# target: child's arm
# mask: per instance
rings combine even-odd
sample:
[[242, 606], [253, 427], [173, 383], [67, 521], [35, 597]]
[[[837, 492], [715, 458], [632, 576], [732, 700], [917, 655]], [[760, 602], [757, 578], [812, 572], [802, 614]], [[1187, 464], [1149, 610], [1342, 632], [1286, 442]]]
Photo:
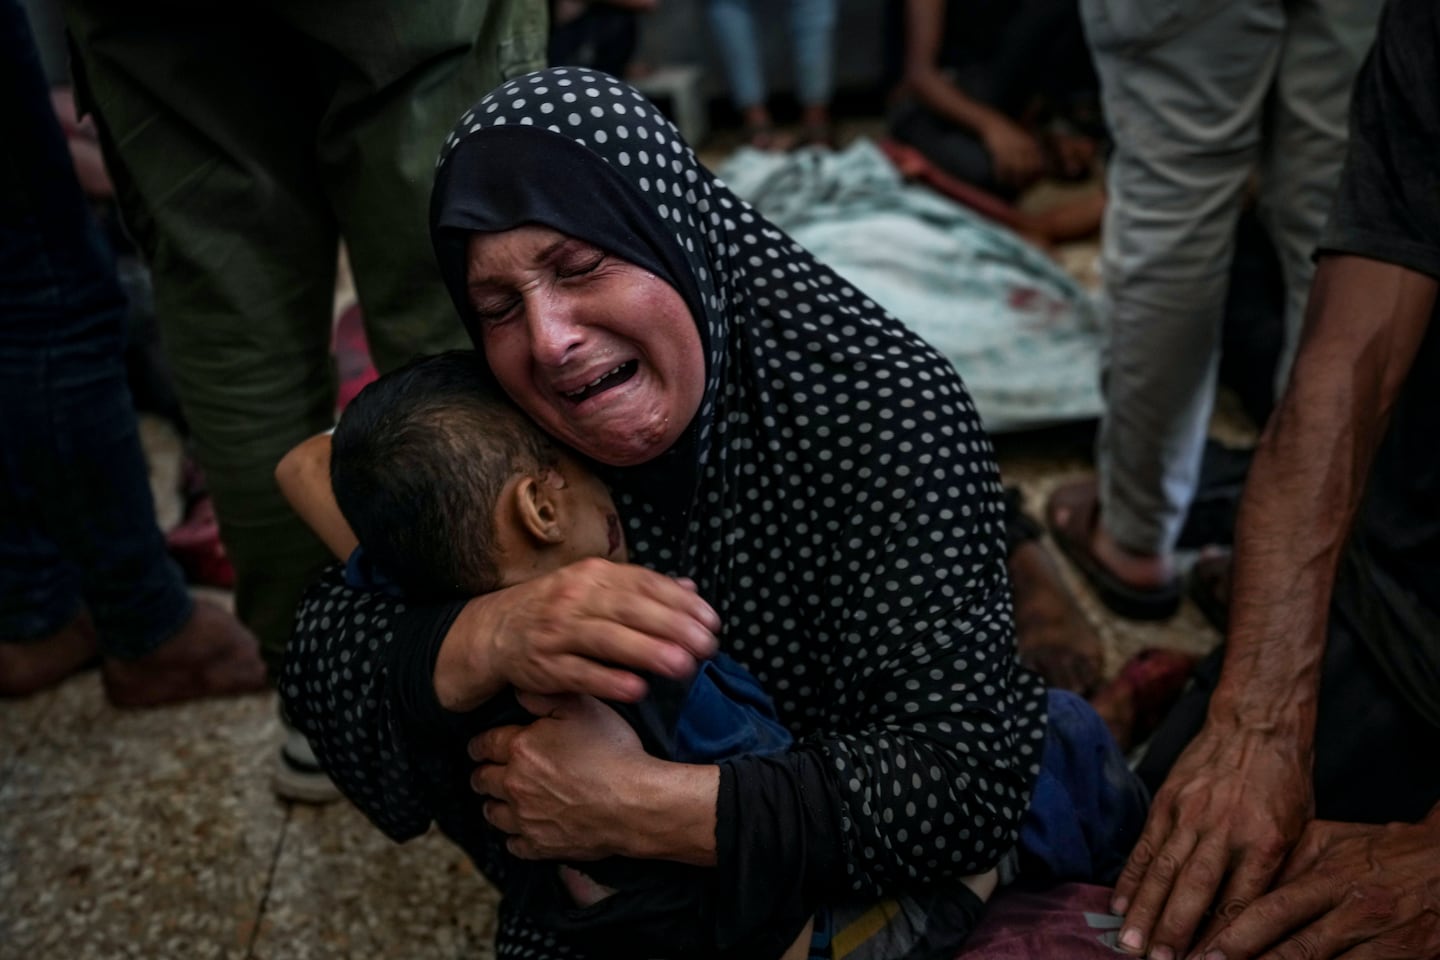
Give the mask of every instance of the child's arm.
[[331, 453], [331, 437], [328, 432], [310, 438], [295, 447], [280, 460], [275, 471], [275, 479], [283, 495], [295, 511], [339, 559], [346, 560], [358, 544], [358, 540], [340, 511], [331, 487], [329, 473]]

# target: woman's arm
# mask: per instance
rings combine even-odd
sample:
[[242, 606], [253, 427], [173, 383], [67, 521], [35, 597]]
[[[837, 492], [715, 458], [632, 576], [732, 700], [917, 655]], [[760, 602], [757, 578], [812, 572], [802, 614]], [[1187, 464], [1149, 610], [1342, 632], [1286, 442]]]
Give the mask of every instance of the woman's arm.
[[338, 507], [330, 484], [331, 434], [327, 432], [307, 439], [286, 454], [275, 468], [275, 481], [289, 504], [339, 560], [346, 560], [358, 545], [358, 540]]
[[420, 771], [440, 734], [452, 730], [457, 717], [481, 706], [503, 687], [552, 694], [603, 690], [611, 699], [636, 700], [645, 694], [645, 683], [630, 669], [679, 678], [693, 672], [696, 660], [714, 655], [717, 617], [690, 586], [639, 567], [595, 559], [579, 563], [533, 581], [466, 602], [439, 606], [414, 606], [348, 587], [336, 568], [310, 590], [298, 611], [296, 635], [288, 650], [280, 690], [292, 722], [309, 738], [325, 768], [346, 795], [392, 838], [401, 840], [425, 831], [431, 816]]

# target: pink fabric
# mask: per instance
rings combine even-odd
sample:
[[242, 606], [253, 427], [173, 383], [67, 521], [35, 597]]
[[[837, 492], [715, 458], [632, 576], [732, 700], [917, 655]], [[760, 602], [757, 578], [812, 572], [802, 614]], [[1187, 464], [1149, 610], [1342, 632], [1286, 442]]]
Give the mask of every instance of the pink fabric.
[[998, 891], [990, 901], [983, 919], [967, 941], [960, 956], [965, 960], [1035, 960], [1051, 958], [1111, 960], [1124, 954], [1115, 947], [1121, 921], [1109, 911], [1110, 888], [1084, 884], [1063, 884], [1041, 893], [1005, 889]]
[[361, 309], [358, 304], [353, 304], [342, 313], [336, 324], [334, 342], [334, 349], [339, 387], [337, 401], [337, 414], [342, 411], [360, 390], [377, 378], [378, 374], [371, 360], [364, 331]]

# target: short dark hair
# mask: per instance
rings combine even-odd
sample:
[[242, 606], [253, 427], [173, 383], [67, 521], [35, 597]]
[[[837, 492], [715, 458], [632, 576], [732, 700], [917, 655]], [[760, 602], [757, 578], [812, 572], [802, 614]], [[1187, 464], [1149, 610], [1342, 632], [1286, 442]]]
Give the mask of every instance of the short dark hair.
[[418, 359], [365, 387], [344, 410], [332, 439], [331, 484], [339, 507], [373, 565], [416, 600], [450, 599], [489, 592], [501, 585], [495, 554], [494, 508], [506, 481], [518, 471], [554, 465], [558, 451], [543, 432], [496, 390], [480, 353], [458, 350]]

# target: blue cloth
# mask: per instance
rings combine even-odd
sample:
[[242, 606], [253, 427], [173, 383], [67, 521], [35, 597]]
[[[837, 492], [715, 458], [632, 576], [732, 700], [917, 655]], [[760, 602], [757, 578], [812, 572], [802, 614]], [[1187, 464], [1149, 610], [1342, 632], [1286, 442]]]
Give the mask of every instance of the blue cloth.
[[[702, 664], [680, 704], [673, 728], [674, 744], [672, 760], [688, 763], [710, 763], [743, 755], [769, 755], [783, 752], [794, 739], [777, 718], [773, 702], [753, 676], [730, 657], [721, 653]], [[347, 560], [345, 574], [347, 585], [359, 589], [401, 597], [400, 588], [367, 560], [363, 548], [357, 547]]]
[[1047, 735], [1041, 768], [1020, 833], [1020, 877], [1028, 886], [1073, 881], [1113, 885], [1143, 827], [1150, 798], [1103, 722], [1086, 701], [1070, 692], [1049, 689]]
[[721, 653], [702, 664], [681, 707], [676, 727], [676, 761], [692, 763], [711, 763], [743, 755], [771, 755], [781, 753], [791, 745], [793, 737], [777, 718], [773, 702], [750, 673], [728, 656]]
[[123, 359], [127, 304], [116, 277], [113, 256], [82, 195], [49, 95], [25, 13], [14, 0], [0, 0], [0, 117], [4, 118], [6, 145], [0, 152], [0, 439], [0, 638], [35, 639], [57, 631], [84, 606], [92, 613], [106, 654], [131, 659], [151, 651], [181, 628], [193, 609], [182, 574], [168, 555], [157, 524]]

